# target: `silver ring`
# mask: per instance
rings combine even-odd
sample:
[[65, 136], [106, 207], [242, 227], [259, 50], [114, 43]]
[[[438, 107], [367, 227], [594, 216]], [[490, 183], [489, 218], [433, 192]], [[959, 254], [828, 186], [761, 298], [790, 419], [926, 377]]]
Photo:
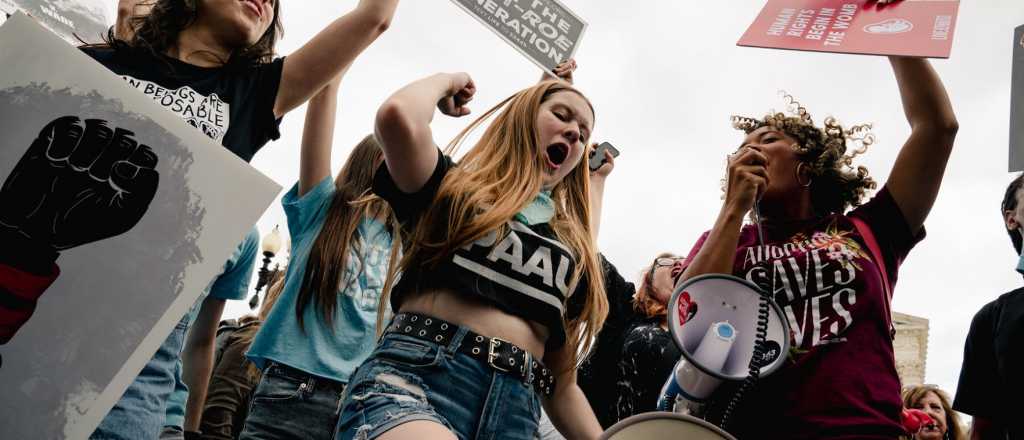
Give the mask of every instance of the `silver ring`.
[[427, 318], [425, 321], [425, 325], [431, 325], [432, 321], [431, 319]]
[[476, 339], [476, 342], [483, 342], [483, 338], [484, 339], [482, 336], [478, 336], [474, 339]]
[[441, 335], [437, 335], [435, 338], [436, 343], [437, 342], [439, 342], [444, 338]]
[[472, 350], [472, 352], [474, 355], [478, 355], [480, 353], [480, 349], [478, 347], [474, 347]]
[[421, 337], [426, 335], [426, 331], [424, 330], [420, 330], [419, 332], [419, 336], [421, 336]]
[[409, 332], [413, 329], [412, 328], [411, 326], [407, 326], [404, 331], [408, 333]]
[[448, 327], [449, 326], [445, 323], [441, 324], [441, 330], [446, 330]]

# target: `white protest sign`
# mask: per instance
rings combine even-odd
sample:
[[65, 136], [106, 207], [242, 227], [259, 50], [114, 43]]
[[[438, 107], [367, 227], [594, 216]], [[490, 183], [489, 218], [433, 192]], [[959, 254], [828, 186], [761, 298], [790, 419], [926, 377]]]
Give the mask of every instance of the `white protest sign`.
[[280, 191], [280, 187], [179, 117], [20, 12], [0, 26], [0, 150], [0, 364], [0, 439], [82, 439], [87, 438], [220, 270], [227, 258]]
[[489, 28], [499, 36], [544, 70], [550, 72], [556, 65], [573, 57], [587, 27], [587, 23], [557, 0], [451, 0], [456, 4]]
[[108, 16], [107, 2], [112, 0], [0, 0], [0, 11], [10, 14], [21, 11], [26, 13], [73, 45], [79, 45], [84, 41], [88, 43], [98, 43], [102, 41], [101, 36], [106, 34], [114, 19]]

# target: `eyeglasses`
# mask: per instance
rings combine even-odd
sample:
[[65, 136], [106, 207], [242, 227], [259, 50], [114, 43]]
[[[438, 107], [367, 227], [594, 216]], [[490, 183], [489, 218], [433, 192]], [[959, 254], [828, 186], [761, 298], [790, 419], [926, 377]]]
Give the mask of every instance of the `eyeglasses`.
[[654, 273], [658, 268], [663, 267], [669, 267], [674, 266], [677, 261], [684, 260], [686, 257], [657, 257], [652, 265], [650, 270], [647, 271], [646, 283], [649, 287], [653, 288], [653, 283]]
[[654, 260], [653, 268], [672, 266], [678, 261], [686, 259], [683, 257], [661, 257]]

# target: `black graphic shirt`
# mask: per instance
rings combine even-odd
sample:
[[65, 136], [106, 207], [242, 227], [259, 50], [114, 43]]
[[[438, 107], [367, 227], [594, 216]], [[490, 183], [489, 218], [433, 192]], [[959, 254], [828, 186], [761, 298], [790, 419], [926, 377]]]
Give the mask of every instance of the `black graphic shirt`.
[[[568, 312], [569, 317], [580, 312], [572, 304], [567, 307], [566, 300], [569, 296], [583, 297], [583, 293], [570, 295], [570, 284], [576, 261], [569, 248], [557, 240], [549, 224], [527, 225], [511, 219], [507, 224], [509, 233], [501, 236], [495, 231], [458, 250], [437, 265], [427, 268], [419, 264], [409, 264], [393, 289], [391, 300], [392, 310], [400, 310], [401, 303], [409, 293], [434, 288], [448, 288], [460, 293], [473, 294], [486, 299], [505, 312], [545, 325], [550, 331], [547, 348], [557, 348], [565, 343], [565, 334], [562, 318]], [[373, 191], [388, 202], [408, 234], [414, 229], [422, 214], [433, 203], [443, 177], [456, 165], [439, 151], [437, 166], [427, 183], [417, 193], [407, 194], [397, 188], [385, 164], [381, 165], [376, 174], [373, 186]], [[585, 278], [576, 285], [577, 292], [581, 292], [586, 283]]]
[[124, 79], [131, 85], [188, 122], [247, 162], [251, 160], [255, 153], [269, 141], [278, 139], [280, 119], [274, 117], [273, 111], [283, 68], [283, 58], [265, 64], [242, 66], [232, 65], [215, 68], [203, 68], [166, 56], [154, 56], [143, 51], [117, 51], [107, 48], [82, 48], [84, 52]]

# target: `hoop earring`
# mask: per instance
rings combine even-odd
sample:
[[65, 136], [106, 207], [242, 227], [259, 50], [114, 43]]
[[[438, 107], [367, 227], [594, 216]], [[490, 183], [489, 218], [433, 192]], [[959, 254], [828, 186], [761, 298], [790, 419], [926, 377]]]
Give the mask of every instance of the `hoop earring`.
[[796, 179], [799, 185], [805, 188], [809, 188], [813, 182], [813, 178], [809, 178], [806, 184], [801, 181], [800, 174], [801, 167], [806, 166], [804, 162], [800, 162], [795, 169]]

